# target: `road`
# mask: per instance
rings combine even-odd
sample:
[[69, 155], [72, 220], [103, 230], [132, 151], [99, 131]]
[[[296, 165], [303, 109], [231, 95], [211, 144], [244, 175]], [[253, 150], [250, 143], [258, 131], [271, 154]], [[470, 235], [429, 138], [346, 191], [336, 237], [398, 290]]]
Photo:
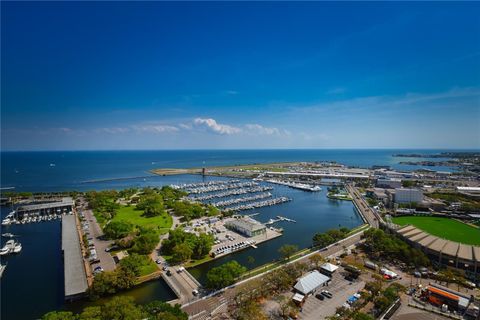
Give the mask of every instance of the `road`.
[[354, 187], [348, 184], [347, 183], [346, 188], [353, 200], [357, 207], [365, 218], [370, 226], [377, 228], [379, 227], [379, 220], [381, 220], [381, 216], [380, 218], [372, 209], [364, 199], [358, 190]]

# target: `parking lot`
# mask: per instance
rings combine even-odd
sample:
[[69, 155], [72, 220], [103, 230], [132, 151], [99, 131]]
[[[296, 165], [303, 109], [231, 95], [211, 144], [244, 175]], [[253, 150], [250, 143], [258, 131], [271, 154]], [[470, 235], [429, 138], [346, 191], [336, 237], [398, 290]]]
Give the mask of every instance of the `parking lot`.
[[332, 298], [326, 298], [323, 300], [318, 299], [313, 295], [309, 296], [306, 300], [299, 315], [299, 319], [315, 320], [322, 319], [335, 314], [336, 308], [341, 307], [347, 300], [351, 296], [362, 289], [364, 288], [365, 282], [359, 279], [353, 282], [345, 280], [341, 273], [344, 269], [340, 267], [333, 275], [331, 282], [327, 287], [322, 287], [317, 290], [318, 294], [321, 290], [326, 289], [332, 293]]
[[87, 237], [87, 249], [90, 253], [89, 261], [98, 261], [91, 264], [93, 272], [97, 267], [101, 267], [105, 271], [111, 271], [115, 269], [116, 265], [113, 258], [110, 253], [106, 252], [105, 249], [111, 247], [114, 241], [109, 240], [102, 240], [103, 233], [94, 216], [92, 211], [86, 208], [86, 204], [82, 204], [78, 209], [81, 218], [83, 214], [82, 231]]
[[228, 219], [217, 221], [218, 219], [205, 218], [201, 219], [192, 220], [192, 227], [184, 227], [184, 231], [198, 233], [197, 229], [208, 234], [212, 234], [215, 238], [215, 242], [211, 250], [215, 255], [217, 257], [223, 256], [235, 251], [241, 250], [268, 240], [272, 239], [281, 235], [282, 234], [272, 228], [266, 228], [266, 234], [250, 237], [245, 236], [237, 232], [227, 229], [224, 224]]

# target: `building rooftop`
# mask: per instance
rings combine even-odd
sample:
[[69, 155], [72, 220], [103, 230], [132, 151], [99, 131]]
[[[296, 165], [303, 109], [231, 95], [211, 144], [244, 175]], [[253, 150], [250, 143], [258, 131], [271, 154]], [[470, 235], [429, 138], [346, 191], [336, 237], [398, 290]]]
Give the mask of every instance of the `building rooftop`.
[[63, 206], [73, 206], [74, 202], [72, 198], [70, 197], [63, 197], [63, 198], [44, 203], [20, 206], [17, 210], [18, 211], [32, 211], [44, 209], [48, 209], [55, 208]]
[[447, 240], [439, 238], [437, 238], [437, 240], [432, 243], [428, 246], [428, 249], [439, 252], [441, 252], [444, 246], [446, 245], [447, 241]]
[[321, 269], [325, 270], [331, 273], [332, 273], [338, 269], [339, 267], [330, 263], [326, 263], [321, 266]]
[[457, 254], [459, 258], [466, 260], [473, 260], [472, 246], [471, 245], [459, 244], [458, 254], [457, 252]]
[[442, 251], [442, 254], [446, 254], [453, 257], [456, 257], [459, 247], [459, 243], [451, 241], [447, 241], [447, 242]]
[[319, 271], [315, 270], [300, 278], [298, 281], [295, 285], [294, 288], [298, 291], [303, 294], [307, 294], [325, 283], [330, 280], [330, 278], [322, 274]]
[[75, 215], [65, 215], [62, 220], [62, 249], [64, 253], [64, 268], [65, 290], [65, 297], [75, 296], [84, 293], [88, 288], [85, 268], [80, 245], [80, 241], [76, 225], [76, 219]]
[[238, 219], [234, 219], [230, 221], [228, 221], [228, 224], [234, 224], [241, 227], [252, 231], [261, 230], [266, 228], [265, 225], [264, 225], [257, 221], [251, 218], [247, 217], [243, 217]]

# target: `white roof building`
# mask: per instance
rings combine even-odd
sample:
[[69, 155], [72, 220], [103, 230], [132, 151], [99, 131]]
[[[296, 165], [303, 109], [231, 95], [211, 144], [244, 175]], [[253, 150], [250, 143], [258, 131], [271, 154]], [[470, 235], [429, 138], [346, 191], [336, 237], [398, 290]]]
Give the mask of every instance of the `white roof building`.
[[331, 274], [331, 273], [335, 272], [338, 268], [339, 267], [330, 263], [326, 263], [321, 266], [321, 269], [326, 271]]
[[321, 286], [323, 286], [326, 282], [330, 281], [330, 278], [316, 270], [315, 270], [300, 278], [293, 288], [297, 290], [297, 291], [305, 295], [311, 293]]

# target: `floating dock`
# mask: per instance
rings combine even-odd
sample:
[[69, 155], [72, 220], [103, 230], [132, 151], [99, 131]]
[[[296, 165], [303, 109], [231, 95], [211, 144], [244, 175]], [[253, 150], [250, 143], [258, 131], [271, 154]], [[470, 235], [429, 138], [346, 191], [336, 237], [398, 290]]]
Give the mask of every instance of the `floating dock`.
[[65, 300], [74, 300], [83, 297], [88, 288], [87, 279], [84, 262], [80, 245], [80, 240], [77, 228], [75, 215], [65, 215], [62, 220], [62, 248], [64, 264]]

